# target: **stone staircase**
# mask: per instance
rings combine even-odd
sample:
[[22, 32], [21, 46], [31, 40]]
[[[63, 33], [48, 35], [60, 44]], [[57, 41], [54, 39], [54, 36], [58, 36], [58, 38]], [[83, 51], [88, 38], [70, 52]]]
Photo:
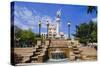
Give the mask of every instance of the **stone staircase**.
[[80, 60], [81, 58], [81, 52], [77, 46], [73, 46], [72, 48], [74, 56], [74, 60]]
[[35, 46], [33, 51], [33, 55], [31, 55], [29, 60], [25, 62], [30, 63], [40, 63], [45, 62], [48, 58], [48, 51], [47, 50], [49, 46], [49, 41], [45, 41], [44, 45], [43, 43], [42, 45], [41, 41], [37, 41], [37, 45]]

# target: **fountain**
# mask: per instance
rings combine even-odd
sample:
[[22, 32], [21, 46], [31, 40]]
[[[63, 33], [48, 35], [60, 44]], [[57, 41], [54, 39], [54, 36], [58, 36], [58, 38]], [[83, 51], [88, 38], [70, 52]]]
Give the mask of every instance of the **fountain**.
[[66, 56], [64, 51], [61, 51], [61, 50], [57, 48], [55, 51], [51, 51], [51, 61], [59, 61], [66, 60]]

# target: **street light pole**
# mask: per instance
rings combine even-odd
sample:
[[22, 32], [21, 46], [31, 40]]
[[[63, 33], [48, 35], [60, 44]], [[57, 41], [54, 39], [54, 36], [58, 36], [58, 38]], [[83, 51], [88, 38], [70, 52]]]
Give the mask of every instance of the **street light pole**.
[[41, 34], [41, 21], [39, 21], [39, 38]]
[[70, 27], [71, 23], [69, 22], [67, 23], [68, 27], [68, 39], [70, 39]]
[[49, 21], [47, 21], [47, 39], [49, 35], [48, 33], [49, 25]]

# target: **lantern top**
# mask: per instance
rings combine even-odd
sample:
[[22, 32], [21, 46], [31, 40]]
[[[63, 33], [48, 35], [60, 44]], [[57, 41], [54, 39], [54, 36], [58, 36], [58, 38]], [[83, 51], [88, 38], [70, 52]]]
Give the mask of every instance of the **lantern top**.
[[39, 19], [39, 24], [41, 24], [41, 21]]

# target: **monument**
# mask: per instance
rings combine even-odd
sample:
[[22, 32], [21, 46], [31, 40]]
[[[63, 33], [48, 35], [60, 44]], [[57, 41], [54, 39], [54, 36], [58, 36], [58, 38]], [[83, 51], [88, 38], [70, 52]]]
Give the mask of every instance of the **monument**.
[[57, 30], [57, 35], [56, 36], [57, 38], [60, 37], [60, 19], [61, 13], [61, 9], [57, 11], [56, 20], [56, 30], [57, 28], [56, 32]]

